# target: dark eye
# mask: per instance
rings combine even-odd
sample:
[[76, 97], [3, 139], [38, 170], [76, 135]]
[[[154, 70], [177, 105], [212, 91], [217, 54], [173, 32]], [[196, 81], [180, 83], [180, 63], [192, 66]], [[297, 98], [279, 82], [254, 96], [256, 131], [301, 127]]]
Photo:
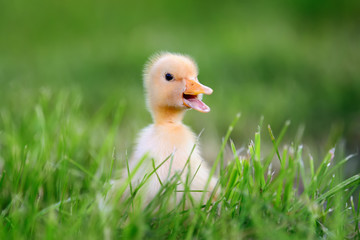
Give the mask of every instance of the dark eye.
[[172, 74], [168, 73], [165, 74], [165, 79], [168, 81], [172, 80], [174, 78]]

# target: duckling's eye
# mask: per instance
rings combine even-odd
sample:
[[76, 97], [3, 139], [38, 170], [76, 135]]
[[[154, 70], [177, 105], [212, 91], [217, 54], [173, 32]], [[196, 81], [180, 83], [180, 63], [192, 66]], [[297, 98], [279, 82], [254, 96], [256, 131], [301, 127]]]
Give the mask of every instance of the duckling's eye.
[[168, 73], [165, 74], [165, 79], [168, 81], [173, 80], [173, 78], [174, 78], [172, 74]]

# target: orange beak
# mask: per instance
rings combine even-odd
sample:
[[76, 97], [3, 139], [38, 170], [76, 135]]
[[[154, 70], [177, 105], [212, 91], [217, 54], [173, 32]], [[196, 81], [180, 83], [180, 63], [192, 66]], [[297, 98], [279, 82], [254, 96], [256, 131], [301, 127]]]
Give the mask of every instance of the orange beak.
[[191, 80], [186, 80], [186, 89], [184, 93], [184, 94], [191, 95], [205, 94], [209, 95], [212, 94], [213, 90], [210, 88], [201, 84], [198, 82]]
[[198, 82], [191, 80], [186, 80], [186, 88], [184, 92], [183, 93], [183, 104], [188, 107], [196, 110], [201, 112], [205, 112], [205, 113], [210, 111], [210, 109], [206, 104], [201, 101], [201, 97], [200, 100], [198, 96], [200, 94], [205, 94], [210, 95], [214, 91], [210, 88], [201, 84]]

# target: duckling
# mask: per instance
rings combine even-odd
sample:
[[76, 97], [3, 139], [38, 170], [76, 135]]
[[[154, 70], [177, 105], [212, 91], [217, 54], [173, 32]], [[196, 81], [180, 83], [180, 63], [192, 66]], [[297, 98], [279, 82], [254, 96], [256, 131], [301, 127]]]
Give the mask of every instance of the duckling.
[[[205, 113], [209, 112], [210, 108], [202, 101], [202, 94], [210, 95], [214, 91], [210, 88], [201, 84], [198, 80], [198, 69], [194, 60], [188, 56], [165, 52], [151, 57], [145, 67], [143, 77], [147, 107], [152, 116], [153, 123], [141, 130], [133, 155], [130, 159], [129, 164], [130, 170], [133, 170], [145, 154], [148, 154], [148, 158], [141, 166], [132, 179], [132, 185], [137, 185], [143, 179], [144, 175], [154, 170], [152, 159], [154, 160], [156, 167], [169, 157], [173, 159], [165, 161], [149, 179], [144, 187], [145, 202], [148, 203], [157, 193], [161, 186], [161, 182], [164, 182], [173, 176], [176, 172], [180, 172], [184, 169], [189, 158], [191, 183], [190, 190], [196, 190], [207, 191], [205, 201], [209, 198], [212, 191], [215, 187], [217, 180], [214, 176], [211, 178], [207, 190], [205, 187], [208, 180], [210, 171], [206, 164], [201, 157], [200, 150], [197, 144], [197, 136], [186, 126], [182, 122], [185, 112], [190, 109]], [[190, 192], [194, 200], [199, 202], [202, 197], [203, 192]], [[179, 190], [183, 189], [186, 177], [188, 173], [185, 170], [181, 176], [182, 183], [179, 186]], [[176, 196], [178, 202], [182, 197], [183, 193], [177, 191]]]

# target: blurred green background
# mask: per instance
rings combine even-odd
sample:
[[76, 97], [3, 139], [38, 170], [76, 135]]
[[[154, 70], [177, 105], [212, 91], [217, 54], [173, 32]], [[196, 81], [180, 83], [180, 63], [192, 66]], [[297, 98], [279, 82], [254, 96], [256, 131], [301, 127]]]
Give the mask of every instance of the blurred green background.
[[[300, 126], [305, 126], [303, 141], [313, 154], [319, 156], [339, 141], [346, 145], [347, 153], [357, 152], [360, 145], [360, 1], [311, 0], [235, 1], [166, 1], [162, 0], [142, 1], [38, 1], [0, 1], [0, 108], [10, 108], [20, 113], [36, 102], [40, 94], [55, 94], [61, 90], [74, 91], [82, 96], [83, 106], [88, 112], [89, 117], [106, 102], [123, 102], [127, 105], [125, 118], [120, 129], [120, 134], [124, 138], [117, 144], [120, 151], [131, 148], [137, 132], [152, 121], [145, 108], [142, 84], [142, 69], [148, 57], [156, 52], [164, 50], [188, 54], [194, 57], [200, 68], [199, 80], [214, 89], [214, 95], [205, 97], [205, 102], [213, 109], [208, 115], [192, 111], [187, 114], [185, 122], [198, 132], [205, 128], [202, 138], [204, 154], [210, 161], [214, 159], [227, 127], [238, 112], [242, 112], [242, 117], [232, 137], [238, 146], [246, 145], [252, 137], [261, 116], [265, 118], [263, 131], [270, 123], [276, 136], [286, 120], [290, 119], [292, 123], [287, 134], [287, 140], [293, 139]], [[352, 171], [358, 167], [359, 157], [350, 164]]]

